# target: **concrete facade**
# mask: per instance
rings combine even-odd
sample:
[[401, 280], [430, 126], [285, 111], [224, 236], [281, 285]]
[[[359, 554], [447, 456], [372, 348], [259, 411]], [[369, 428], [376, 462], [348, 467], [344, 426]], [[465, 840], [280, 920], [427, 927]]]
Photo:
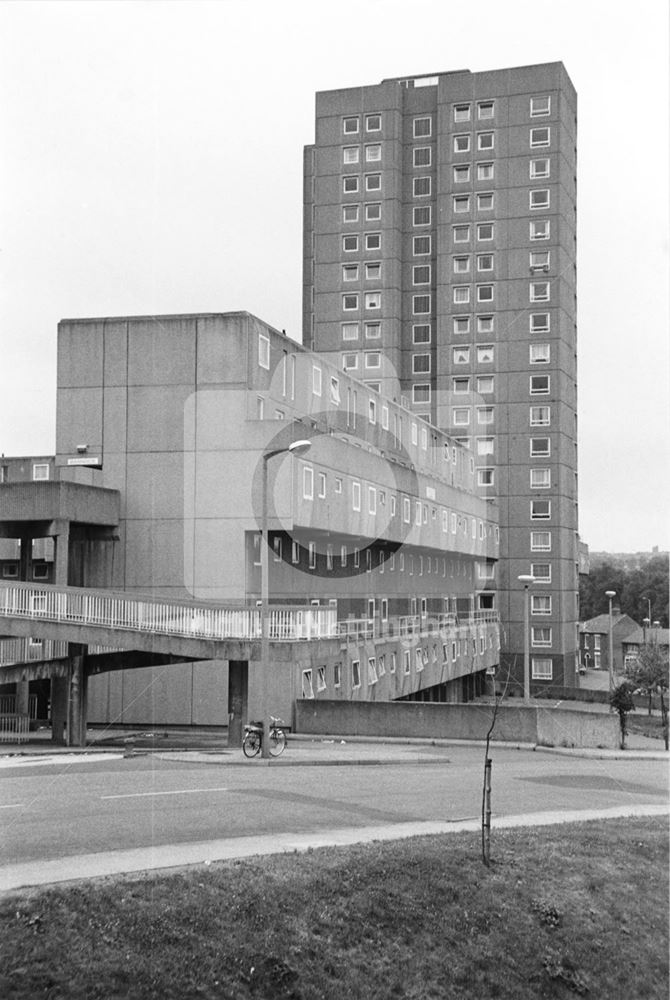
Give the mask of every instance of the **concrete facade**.
[[523, 588], [517, 576], [533, 573], [531, 638], [533, 690], [576, 686], [579, 549], [577, 535], [576, 227], [576, 94], [563, 65], [555, 63], [478, 73], [456, 71], [316, 94], [315, 143], [304, 150], [304, 341], [393, 398], [405, 398], [410, 409], [456, 437], [472, 452], [480, 485], [500, 504], [501, 546], [497, 598], [505, 628], [504, 660], [517, 672], [523, 656]]

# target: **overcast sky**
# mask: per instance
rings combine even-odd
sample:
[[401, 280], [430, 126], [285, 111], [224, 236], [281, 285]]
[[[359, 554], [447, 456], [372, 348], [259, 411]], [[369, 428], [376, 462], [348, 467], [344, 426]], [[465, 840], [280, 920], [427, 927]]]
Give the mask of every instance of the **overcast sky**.
[[579, 94], [578, 249], [580, 468], [580, 532], [592, 550], [628, 551], [669, 548], [668, 349], [668, 0], [643, 0], [625, 5], [599, 0], [562, 0], [561, 4], [491, 0], [466, 5], [455, 0], [361, 0], [170, 2], [0, 2], [0, 451], [8, 455], [51, 454], [55, 447], [56, 325], [62, 317], [247, 310], [300, 339], [301, 307], [302, 147], [313, 140], [315, 91], [377, 83], [387, 77], [463, 69], [478, 71], [562, 59]]

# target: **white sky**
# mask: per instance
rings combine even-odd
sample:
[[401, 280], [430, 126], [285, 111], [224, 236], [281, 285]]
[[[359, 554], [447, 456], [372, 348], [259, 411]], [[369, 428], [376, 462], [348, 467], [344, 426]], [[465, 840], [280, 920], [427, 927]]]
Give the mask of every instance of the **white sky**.
[[215, 2], [0, 2], [0, 452], [9, 455], [54, 453], [55, 442], [56, 325], [64, 317], [247, 310], [299, 339], [301, 322], [302, 147], [313, 140], [315, 91], [377, 83], [387, 77], [461, 69], [479, 71], [562, 59], [579, 94], [578, 241], [580, 449], [580, 532], [592, 550], [629, 551], [668, 547], [668, 17], [666, 0], [644, 0], [624, 5], [605, 0], [564, 0], [560, 3], [488, 0], [468, 5], [452, 0], [284, 0], [219, 0]]

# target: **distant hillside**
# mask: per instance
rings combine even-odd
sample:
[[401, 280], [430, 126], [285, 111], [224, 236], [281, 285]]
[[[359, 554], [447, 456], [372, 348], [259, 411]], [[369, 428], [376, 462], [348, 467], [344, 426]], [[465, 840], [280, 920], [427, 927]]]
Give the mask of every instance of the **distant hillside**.
[[590, 573], [580, 577], [580, 620], [587, 620], [609, 611], [609, 601], [605, 592], [612, 589], [617, 593], [612, 604], [640, 624], [651, 612], [651, 622], [659, 621], [662, 627], [668, 628], [669, 553], [665, 552], [643, 553], [592, 553], [590, 555]]

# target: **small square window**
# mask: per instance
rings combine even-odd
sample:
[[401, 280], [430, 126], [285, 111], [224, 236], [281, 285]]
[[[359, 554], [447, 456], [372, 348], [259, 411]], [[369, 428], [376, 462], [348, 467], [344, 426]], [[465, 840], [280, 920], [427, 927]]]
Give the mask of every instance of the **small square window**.
[[381, 233], [367, 233], [365, 236], [365, 250], [368, 251], [374, 250], [376, 251], [381, 249]]
[[356, 323], [343, 323], [341, 326], [343, 340], [357, 340], [359, 336], [359, 325]]
[[493, 254], [479, 254], [477, 257], [477, 268], [478, 272], [486, 272], [494, 270], [494, 258]]
[[545, 364], [550, 363], [551, 357], [551, 353], [550, 344], [546, 343], [534, 343], [529, 345], [529, 364]]
[[477, 193], [477, 211], [485, 211], [492, 210], [494, 206], [494, 195], [490, 192], [485, 193]]
[[551, 136], [549, 127], [538, 127], [530, 129], [530, 147], [533, 148], [548, 147], [550, 144], [550, 140]]
[[431, 177], [417, 177], [413, 179], [413, 193], [415, 197], [431, 196]]
[[413, 326], [413, 344], [428, 344], [431, 340], [431, 329], [429, 324], [417, 324]]
[[549, 116], [551, 109], [551, 96], [542, 96], [540, 97], [530, 97], [530, 116], [534, 117]]
[[548, 332], [550, 328], [550, 314], [545, 312], [541, 313], [530, 313], [530, 333]]
[[535, 582], [551, 583], [551, 563], [538, 563], [531, 563], [531, 575], [535, 577]]
[[477, 163], [477, 181], [493, 180], [494, 176], [494, 164], [490, 162], [485, 163]]
[[470, 316], [458, 316], [453, 318], [453, 330], [454, 334], [468, 334], [470, 331]]
[[468, 393], [470, 390], [470, 379], [467, 377], [454, 377], [452, 380], [452, 388], [454, 393]]
[[486, 241], [493, 240], [494, 236], [494, 223], [479, 223], [477, 226], [477, 237], [478, 241]]
[[430, 404], [430, 384], [413, 384], [412, 391], [412, 400], [413, 404]]
[[469, 195], [459, 195], [453, 197], [453, 212], [456, 214], [469, 212], [470, 208], [470, 199]]
[[540, 251], [531, 251], [529, 254], [529, 266], [531, 271], [549, 271], [550, 263], [550, 251], [546, 250]]
[[357, 310], [359, 307], [359, 295], [354, 293], [342, 295], [342, 307], [344, 311], [348, 311]]
[[494, 148], [494, 132], [480, 132], [477, 137], [477, 146], [478, 150], [490, 150]]
[[458, 153], [469, 152], [470, 148], [471, 138], [469, 134], [461, 134], [459, 135], [455, 135], [453, 141], [454, 145], [453, 146], [454, 152]]
[[366, 352], [364, 356], [365, 358], [365, 369], [379, 369], [381, 366], [381, 356], [379, 352]]
[[352, 371], [358, 369], [358, 355], [354, 353], [346, 353], [342, 355], [342, 367], [344, 371]]
[[466, 285], [462, 286], [453, 286], [453, 302], [456, 304], [467, 304], [470, 300], [470, 287]]
[[479, 406], [477, 409], [477, 423], [481, 425], [488, 425], [494, 423], [494, 407], [488, 406]]
[[453, 177], [454, 183], [465, 183], [470, 181], [470, 165], [457, 165], [453, 167]]
[[550, 408], [545, 406], [534, 406], [530, 408], [530, 426], [550, 426]]
[[427, 235], [425, 236], [417, 236], [413, 237], [413, 252], [415, 256], [422, 255], [429, 255], [431, 252], [431, 237]]
[[349, 194], [354, 193], [358, 193], [359, 189], [359, 178], [356, 176], [347, 176], [343, 178], [343, 192]]
[[376, 191], [381, 190], [381, 174], [378, 173], [374, 174], [367, 174], [365, 178], [365, 186], [367, 191]]
[[366, 131], [371, 132], [381, 131], [382, 126], [382, 118], [380, 114], [368, 114], [365, 119]]
[[427, 354], [416, 354], [412, 356], [412, 368], [413, 374], [425, 374], [430, 372], [431, 368], [431, 361], [430, 354], [426, 353]]
[[413, 207], [413, 225], [418, 226], [431, 225], [431, 206]]
[[550, 437], [530, 437], [530, 457], [548, 457], [550, 454]]
[[379, 339], [381, 336], [381, 324], [377, 322], [372, 323], [365, 323], [365, 335], [366, 339]]
[[430, 137], [432, 133], [432, 121], [430, 117], [422, 117], [418, 118], [415, 118], [413, 122], [413, 134], [414, 138], [419, 138]]
[[550, 297], [550, 282], [546, 281], [536, 282], [538, 281], [530, 282], [529, 291], [529, 297], [531, 302], [538, 302], [549, 301]]
[[365, 309], [377, 309], [381, 308], [381, 292], [370, 292], [365, 294]]
[[534, 375], [530, 377], [530, 394], [549, 394], [550, 390], [550, 375]]
[[343, 252], [355, 252], [359, 250], [359, 239], [358, 235], [345, 235], [342, 239], [342, 246]]
[[477, 302], [489, 302], [494, 300], [494, 286], [490, 284], [477, 285]]
[[454, 105], [454, 111], [453, 118], [454, 122], [465, 122], [470, 121], [471, 115], [471, 107], [469, 103], [467, 104], [458, 104]]
[[453, 364], [469, 364], [470, 360], [470, 348], [466, 346], [461, 347], [457, 346], [452, 348], [452, 356]]
[[414, 265], [412, 276], [414, 285], [430, 284], [431, 278], [431, 270], [430, 265]]
[[477, 439], [477, 456], [488, 456], [494, 454], [494, 437], [482, 437]]
[[490, 394], [494, 392], [494, 376], [477, 376], [477, 392], [482, 395], [486, 394]]
[[551, 470], [547, 468], [532, 468], [530, 471], [530, 489], [547, 489], [551, 487]]
[[453, 243], [460, 243], [469, 242], [470, 238], [470, 225], [457, 225], [453, 227]]
[[431, 296], [427, 294], [423, 295], [413, 295], [413, 315], [420, 315], [429, 314], [431, 310]]
[[342, 212], [343, 223], [354, 223], [358, 221], [359, 217], [359, 205], [344, 205]]
[[550, 177], [550, 159], [546, 157], [542, 158], [530, 159], [530, 164], [529, 175], [531, 179]]
[[358, 146], [353, 146], [349, 147], [343, 147], [343, 162], [346, 164], [357, 164], [359, 161], [360, 152]]
[[477, 471], [477, 485], [481, 487], [491, 487], [495, 485], [494, 480], [494, 469], [490, 468], [479, 468]]
[[365, 279], [379, 281], [381, 277], [381, 262], [369, 262], [365, 264]]
[[533, 531], [530, 533], [531, 541], [530, 547], [532, 551], [551, 551], [551, 532], [547, 531]]
[[470, 425], [470, 407], [452, 407], [452, 425], [461, 427]]
[[365, 145], [365, 156], [366, 162], [377, 162], [381, 160], [382, 156], [382, 149], [381, 144], [377, 143]]
[[343, 134], [356, 134], [359, 130], [359, 118], [352, 116], [343, 118]]
[[547, 680], [551, 681], [553, 678], [553, 661], [549, 658], [532, 657], [532, 662], [531, 669], [532, 679], [539, 680]]
[[381, 217], [381, 203], [370, 203], [365, 206], [365, 217], [366, 221], [378, 221]]
[[259, 333], [258, 344], [258, 362], [259, 366], [269, 370], [270, 364], [270, 342], [269, 338]]
[[470, 272], [470, 259], [469, 255], [464, 255], [462, 256], [455, 256], [453, 259], [453, 269], [454, 273], [462, 274]]
[[550, 238], [550, 220], [530, 220], [530, 231], [529, 235], [531, 240], [544, 240]]
[[417, 147], [413, 149], [413, 167], [426, 167], [431, 165], [432, 158], [431, 153], [431, 147], [428, 146], [424, 147]]
[[529, 208], [532, 210], [536, 210], [549, 208], [550, 204], [550, 193], [549, 189], [537, 189], [529, 191]]
[[480, 364], [486, 364], [493, 363], [494, 359], [494, 345], [483, 345], [477, 347], [477, 362]]
[[477, 318], [477, 333], [492, 333], [494, 330], [494, 317], [491, 315], [479, 315]]
[[359, 264], [342, 265], [342, 275], [343, 281], [353, 281], [358, 280], [359, 274]]
[[480, 120], [490, 119], [494, 117], [494, 101], [482, 101], [477, 104], [478, 116]]

